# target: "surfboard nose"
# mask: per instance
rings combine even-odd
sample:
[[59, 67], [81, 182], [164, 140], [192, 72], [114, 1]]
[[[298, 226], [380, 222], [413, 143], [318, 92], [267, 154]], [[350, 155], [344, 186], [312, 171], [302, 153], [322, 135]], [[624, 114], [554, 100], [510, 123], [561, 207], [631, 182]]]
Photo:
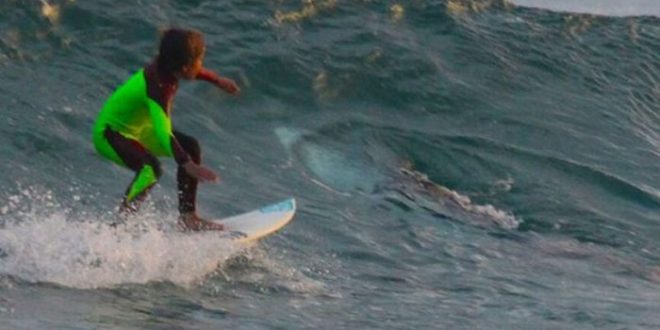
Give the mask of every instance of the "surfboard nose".
[[293, 197], [286, 200], [265, 207], [259, 210], [263, 213], [284, 212], [291, 212], [295, 211], [296, 207], [295, 197], [294, 199]]

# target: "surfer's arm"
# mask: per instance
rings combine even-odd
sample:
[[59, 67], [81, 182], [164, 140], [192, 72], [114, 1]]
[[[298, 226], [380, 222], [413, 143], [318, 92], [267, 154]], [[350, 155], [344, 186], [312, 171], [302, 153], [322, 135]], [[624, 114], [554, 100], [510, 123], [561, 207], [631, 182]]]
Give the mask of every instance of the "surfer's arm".
[[170, 155], [174, 157], [178, 165], [184, 168], [186, 172], [195, 178], [203, 182], [217, 182], [219, 177], [211, 170], [192, 161], [191, 157], [183, 148], [179, 142], [172, 133], [171, 122], [163, 108], [155, 101], [149, 99], [148, 104], [149, 110], [157, 139], [161, 145]]
[[230, 94], [236, 95], [240, 92], [239, 88], [233, 80], [219, 76], [218, 74], [208, 69], [204, 68], [200, 70], [200, 71], [196, 77], [197, 80], [201, 80], [206, 81], [211, 83]]

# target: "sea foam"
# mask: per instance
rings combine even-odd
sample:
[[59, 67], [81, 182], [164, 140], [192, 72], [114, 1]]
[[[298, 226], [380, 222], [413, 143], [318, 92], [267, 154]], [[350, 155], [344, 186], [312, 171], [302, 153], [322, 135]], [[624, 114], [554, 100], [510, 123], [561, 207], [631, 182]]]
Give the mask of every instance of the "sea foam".
[[36, 193], [28, 191], [9, 197], [6, 205], [2, 206], [0, 233], [0, 274], [14, 277], [29, 282], [47, 282], [75, 288], [88, 288], [111, 287], [127, 283], [145, 283], [155, 281], [166, 281], [185, 286], [195, 284], [216, 270], [219, 265], [246, 247], [218, 237], [217, 233], [184, 233], [175, 228], [176, 215], [165, 215], [149, 211], [115, 228], [109, 225], [112, 221], [108, 215], [75, 214], [53, 201], [51, 193]]

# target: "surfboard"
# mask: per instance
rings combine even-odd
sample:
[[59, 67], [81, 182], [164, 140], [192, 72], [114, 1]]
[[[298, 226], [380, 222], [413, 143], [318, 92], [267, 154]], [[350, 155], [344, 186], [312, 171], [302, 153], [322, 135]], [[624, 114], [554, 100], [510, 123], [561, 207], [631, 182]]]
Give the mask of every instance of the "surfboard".
[[247, 242], [257, 240], [274, 233], [286, 225], [292, 220], [296, 210], [296, 203], [294, 197], [274, 204], [255, 210], [225, 218], [213, 220], [213, 222], [223, 224], [226, 229], [221, 235], [229, 239], [240, 242]]

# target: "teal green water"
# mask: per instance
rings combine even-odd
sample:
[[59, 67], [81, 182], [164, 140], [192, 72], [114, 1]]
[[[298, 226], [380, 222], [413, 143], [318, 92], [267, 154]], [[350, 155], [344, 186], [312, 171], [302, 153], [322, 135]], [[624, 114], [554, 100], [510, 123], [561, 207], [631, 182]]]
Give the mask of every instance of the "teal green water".
[[[660, 19], [652, 14], [599, 16], [521, 7], [502, 1], [455, 0], [439, 1], [140, 1], [129, 5], [113, 1], [35, 1], [1, 0], [0, 5], [0, 86], [1, 136], [0, 199], [0, 329], [68, 328], [243, 329], [446, 329], [652, 329], [660, 327], [660, 163]], [[175, 163], [164, 160], [165, 174], [141, 214], [119, 230], [108, 226], [132, 174], [95, 155], [91, 142], [91, 127], [98, 111], [111, 90], [152, 58], [156, 49], [158, 29], [171, 25], [194, 27], [206, 34], [207, 46], [206, 66], [238, 81], [243, 94], [233, 98], [202, 82], [183, 83], [174, 104], [174, 126], [200, 139], [206, 164], [218, 171], [222, 183], [200, 187], [200, 213], [216, 218], [254, 209], [291, 196], [297, 198], [298, 214], [283, 231], [248, 247], [229, 243], [209, 234], [192, 235], [176, 231]]]

